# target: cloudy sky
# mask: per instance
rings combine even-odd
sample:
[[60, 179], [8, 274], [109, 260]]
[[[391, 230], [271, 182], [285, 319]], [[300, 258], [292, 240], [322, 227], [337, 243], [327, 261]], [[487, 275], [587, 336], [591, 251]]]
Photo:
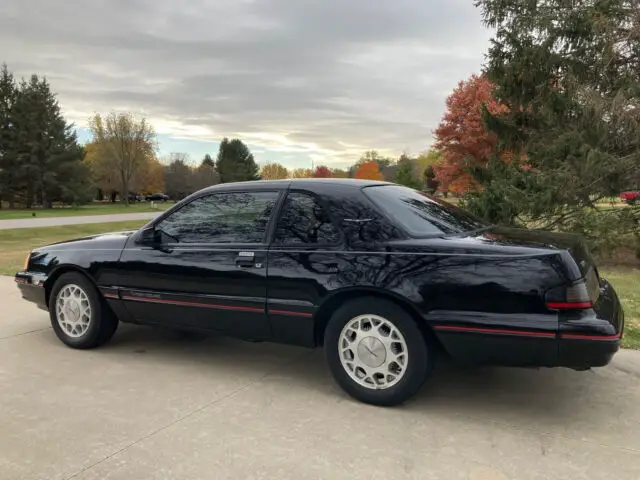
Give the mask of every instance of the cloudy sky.
[[480, 70], [490, 34], [481, 24], [480, 13], [468, 0], [126, 0], [1, 0], [0, 5], [0, 57], [18, 77], [36, 73], [47, 75], [68, 118], [81, 128], [81, 138], [88, 138], [83, 128], [91, 113], [124, 110], [147, 114], [159, 134], [160, 152], [186, 151], [196, 160], [208, 151], [215, 156], [220, 138], [235, 135], [249, 143], [259, 162], [278, 161], [290, 167], [310, 166], [311, 161], [342, 167], [354, 161], [364, 149], [376, 149], [395, 156], [404, 150], [415, 154], [428, 146], [444, 109], [444, 101], [457, 82]]

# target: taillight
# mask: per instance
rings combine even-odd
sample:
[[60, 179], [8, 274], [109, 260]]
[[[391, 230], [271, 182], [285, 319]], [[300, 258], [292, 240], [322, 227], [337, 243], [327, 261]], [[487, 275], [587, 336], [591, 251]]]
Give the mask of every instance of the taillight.
[[578, 309], [587, 309], [592, 308], [595, 299], [590, 295], [589, 290], [584, 280], [567, 286], [555, 288], [547, 292], [546, 297], [546, 304], [548, 308], [557, 310]]

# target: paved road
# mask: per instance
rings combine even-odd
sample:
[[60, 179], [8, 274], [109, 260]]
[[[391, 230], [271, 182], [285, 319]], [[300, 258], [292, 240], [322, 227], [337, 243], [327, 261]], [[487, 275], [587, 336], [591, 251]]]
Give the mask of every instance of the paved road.
[[3, 480], [34, 479], [122, 480], [139, 479], [463, 479], [479, 480], [500, 479], [640, 479], [640, 352], [622, 351], [611, 366], [585, 373], [566, 370], [463, 369], [443, 363], [416, 400], [401, 408], [385, 409], [359, 404], [345, 396], [330, 380], [321, 352], [283, 346], [247, 343], [215, 337], [197, 341], [164, 331], [124, 325], [107, 347], [91, 351], [74, 351], [60, 344], [49, 327], [47, 314], [20, 300], [11, 279], [0, 276], [0, 476]]
[[82, 216], [59, 217], [0, 220], [0, 230], [6, 229], [27, 228], [67, 225], [115, 222], [152, 219], [163, 212], [147, 212], [145, 213], [137, 213], [117, 214]]

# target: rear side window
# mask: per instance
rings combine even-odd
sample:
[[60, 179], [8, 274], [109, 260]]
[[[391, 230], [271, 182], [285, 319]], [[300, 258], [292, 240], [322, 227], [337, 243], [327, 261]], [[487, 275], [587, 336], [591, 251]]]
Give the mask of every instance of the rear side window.
[[340, 239], [340, 234], [337, 228], [332, 224], [328, 214], [312, 195], [296, 192], [292, 192], [287, 195], [276, 229], [274, 243], [290, 245], [303, 245], [336, 244]]
[[393, 185], [368, 187], [363, 189], [366, 195], [390, 218], [395, 220], [412, 235], [421, 236], [449, 234], [456, 234], [478, 229], [488, 226], [465, 211], [447, 203], [429, 197], [415, 190], [405, 187]]
[[156, 225], [156, 229], [160, 230], [177, 243], [262, 243], [264, 238], [268, 222], [278, 197], [278, 192], [234, 192], [232, 193], [220, 193], [198, 198], [173, 213]]

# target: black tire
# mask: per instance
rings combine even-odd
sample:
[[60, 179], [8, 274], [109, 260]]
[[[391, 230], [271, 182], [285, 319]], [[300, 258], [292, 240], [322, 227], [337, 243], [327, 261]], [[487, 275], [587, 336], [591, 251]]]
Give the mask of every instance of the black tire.
[[[325, 331], [324, 344], [326, 358], [333, 377], [341, 388], [352, 397], [365, 403], [382, 406], [393, 406], [403, 403], [419, 390], [433, 370], [436, 350], [433, 340], [422, 332], [413, 317], [391, 301], [369, 297], [349, 301], [337, 309], [329, 321]], [[404, 374], [395, 384], [383, 389], [363, 386], [353, 379], [342, 364], [339, 349], [339, 339], [347, 323], [362, 315], [376, 315], [391, 323], [404, 337], [408, 354]]]
[[[52, 289], [49, 300], [49, 308], [51, 323], [54, 331], [59, 339], [68, 346], [77, 349], [91, 349], [102, 345], [111, 339], [118, 327], [118, 320], [89, 279], [79, 272], [69, 272], [61, 275], [56, 281]], [[86, 331], [76, 337], [70, 335], [63, 329], [58, 320], [56, 310], [56, 304], [60, 291], [68, 285], [75, 285], [81, 288], [86, 294], [91, 310], [91, 314]]]

